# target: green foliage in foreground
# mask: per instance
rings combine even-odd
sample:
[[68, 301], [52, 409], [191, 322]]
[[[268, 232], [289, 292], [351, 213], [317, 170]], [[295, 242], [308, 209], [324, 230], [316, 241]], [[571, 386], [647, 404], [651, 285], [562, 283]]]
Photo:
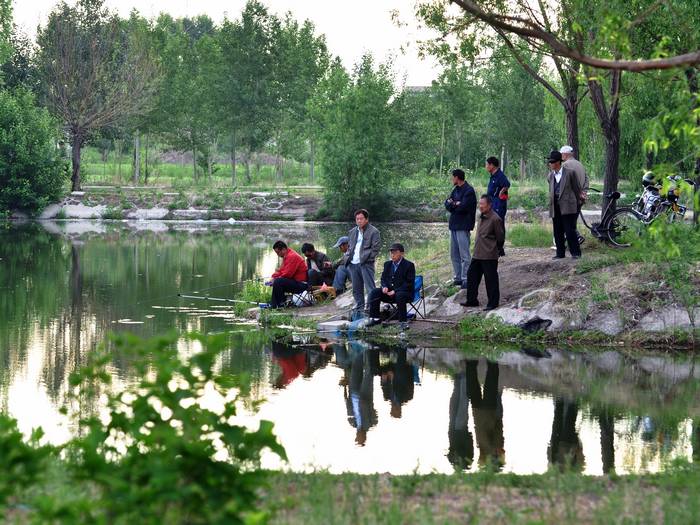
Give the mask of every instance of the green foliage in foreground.
[[64, 163], [56, 146], [59, 137], [56, 124], [45, 109], [35, 107], [34, 96], [19, 88], [16, 92], [0, 91], [0, 211], [18, 209], [35, 212], [43, 208], [50, 202], [60, 197], [68, 174]]
[[[26, 444], [19, 439], [14, 422], [4, 417], [0, 426], [0, 512], [7, 512], [1, 499], [14, 496], [10, 503], [23, 509], [21, 522], [120, 523], [251, 523], [263, 521], [266, 514], [257, 510], [259, 488], [265, 483], [267, 474], [259, 468], [261, 452], [267, 448], [285, 458], [284, 450], [275, 439], [272, 422], [262, 421], [256, 432], [234, 423], [238, 404], [248, 391], [246, 379], [218, 372], [219, 359], [225, 348], [225, 336], [190, 334], [186, 337], [198, 342], [203, 350], [190, 356], [180, 356], [176, 344], [179, 338], [173, 335], [145, 340], [127, 335], [113, 337], [110, 352], [105, 346], [91, 358], [87, 366], [71, 376], [71, 402], [77, 414], [80, 434], [61, 447], [38, 447], [35, 439]], [[116, 354], [131, 361], [141, 379], [136, 383], [113, 389], [108, 368]], [[40, 480], [48, 469], [48, 450], [61, 473], [61, 486], [74, 488], [69, 495], [58, 495]]]

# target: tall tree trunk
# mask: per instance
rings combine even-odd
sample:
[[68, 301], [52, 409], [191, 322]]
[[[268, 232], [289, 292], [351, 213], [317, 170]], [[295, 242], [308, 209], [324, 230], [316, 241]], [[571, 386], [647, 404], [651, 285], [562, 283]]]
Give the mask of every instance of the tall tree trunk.
[[196, 147], [192, 147], [192, 158], [193, 176], [193, 180], [196, 184], [197, 180], [197, 176], [196, 157]]
[[230, 156], [232, 169], [231, 178], [231, 182], [233, 188], [236, 184], [236, 172], [237, 168], [236, 155], [236, 151], [235, 132], [232, 132], [231, 137]]
[[145, 138], [144, 173], [144, 185], [148, 185], [149, 169], [148, 159], [149, 147], [149, 137], [151, 136], [147, 132]]
[[212, 160], [212, 156], [211, 152], [207, 152], [207, 174], [208, 180], [211, 184], [212, 172], [213, 172], [212, 165], [213, 164]]
[[278, 186], [281, 181], [283, 169], [282, 165], [283, 161], [281, 153], [281, 134], [279, 131], [276, 138], [276, 148], [275, 171], [276, 182]]
[[462, 141], [462, 137], [461, 126], [458, 126], [457, 133], [458, 144], [457, 145], [457, 160], [456, 165], [458, 168], [461, 164]]
[[653, 168], [655, 155], [654, 155], [653, 151], [647, 151], [645, 157], [645, 169], [650, 170]]
[[122, 141], [119, 139], [115, 141], [115, 153], [117, 161], [117, 171], [119, 183], [121, 184], [122, 180], [121, 166], [122, 156], [122, 145], [123, 147]]
[[578, 91], [567, 94], [564, 105], [567, 136], [567, 144], [573, 148], [573, 153], [574, 157], [580, 160], [581, 158], [581, 154], [579, 140], [578, 113]]
[[525, 179], [527, 174], [526, 172], [527, 164], [526, 166], [526, 161], [524, 157], [520, 157], [519, 168], [519, 173], [520, 179], [521, 181]]
[[444, 154], [445, 134], [445, 118], [444, 115], [442, 119], [441, 134], [440, 151], [440, 155], [439, 174], [442, 175], [443, 173]]
[[313, 185], [315, 182], [315, 142], [312, 137], [310, 140], [310, 158], [309, 171], [310, 183]]
[[505, 144], [502, 144], [501, 153], [500, 158], [501, 168], [505, 173], [506, 169], [506, 165], [507, 161], [506, 156], [506, 149]]
[[[606, 209], [610, 201], [607, 197], [610, 193], [617, 191], [619, 179], [619, 162], [620, 136], [619, 119], [610, 122], [611, 125], [605, 134], [605, 164], [603, 188], [604, 193], [603, 198], [603, 210]], [[615, 210], [613, 206], [610, 210]]]
[[136, 185], [138, 184], [140, 177], [140, 133], [137, 128], [134, 135], [134, 141], [133, 164], [133, 184]]
[[[694, 170], [695, 178], [695, 183], [693, 199], [693, 221], [696, 228], [700, 227], [700, 152], [695, 160]], [[700, 105], [700, 98], [699, 87], [700, 81], [698, 77], [698, 67], [693, 67], [686, 70], [686, 76], [690, 93], [693, 95], [693, 109], [696, 110]], [[700, 129], [700, 116], [696, 121], [696, 126]]]
[[602, 86], [597, 77], [590, 72], [587, 72], [590, 97], [604, 137], [605, 147], [604, 193], [601, 214], [609, 207], [610, 199], [606, 196], [611, 193], [617, 191], [619, 179], [619, 155], [620, 141], [619, 108], [621, 88], [621, 71], [613, 71], [610, 76], [610, 85], [609, 89], [610, 99], [609, 105], [606, 101]]
[[74, 134], [73, 136], [71, 145], [72, 149], [71, 153], [72, 165], [71, 188], [72, 191], [81, 191], [81, 176], [80, 172], [81, 156], [81, 151], [84, 140], [80, 134]]
[[251, 175], [250, 160], [251, 152], [247, 150], [245, 157], [245, 171], [246, 179], [248, 184], [251, 184], [252, 180]]

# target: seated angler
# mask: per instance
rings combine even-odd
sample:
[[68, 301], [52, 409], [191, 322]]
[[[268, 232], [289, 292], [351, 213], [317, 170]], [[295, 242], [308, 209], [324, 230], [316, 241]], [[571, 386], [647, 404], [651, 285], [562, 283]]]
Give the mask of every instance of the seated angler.
[[307, 267], [305, 261], [300, 255], [290, 248], [282, 241], [278, 240], [273, 244], [273, 249], [278, 256], [283, 259], [282, 265], [271, 277], [265, 284], [272, 287], [272, 297], [270, 305], [273, 308], [281, 307], [285, 302], [285, 295], [289, 293], [302, 293], [308, 289], [307, 278]]
[[390, 260], [385, 263], [381, 278], [381, 288], [375, 288], [368, 297], [370, 313], [373, 323], [379, 322], [380, 306], [381, 302], [397, 304], [398, 319], [403, 329], [407, 328], [407, 304], [414, 298], [414, 286], [416, 273], [414, 263], [404, 258], [404, 246], [399, 243], [393, 243], [390, 248]]
[[335, 271], [329, 258], [325, 253], [315, 250], [314, 244], [306, 243], [302, 247], [302, 252], [306, 258], [308, 281], [310, 285], [315, 286], [328, 285], [332, 284]]
[[346, 236], [341, 236], [333, 247], [339, 249], [342, 255], [333, 264], [333, 268], [335, 272], [333, 283], [333, 287], [335, 290], [336, 294], [340, 294], [344, 292], [346, 288], [346, 283], [350, 278], [350, 274], [347, 267], [349, 244], [349, 238]]

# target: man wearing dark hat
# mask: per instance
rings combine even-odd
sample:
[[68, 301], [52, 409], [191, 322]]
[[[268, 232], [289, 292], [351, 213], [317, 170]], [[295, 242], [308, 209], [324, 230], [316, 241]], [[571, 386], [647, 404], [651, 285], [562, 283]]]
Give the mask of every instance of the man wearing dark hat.
[[565, 257], [566, 247], [568, 245], [572, 258], [580, 258], [581, 250], [576, 230], [576, 223], [581, 200], [582, 190], [575, 172], [569, 168], [562, 166], [562, 155], [559, 151], [553, 150], [547, 159], [550, 169], [548, 176], [549, 188], [549, 213], [553, 223], [553, 230], [556, 248], [554, 259], [561, 259]]
[[375, 288], [368, 296], [370, 316], [376, 323], [379, 319], [381, 302], [397, 304], [398, 318], [402, 328], [407, 328], [407, 305], [414, 297], [415, 267], [414, 263], [404, 258], [404, 246], [399, 243], [393, 243], [390, 248], [390, 260], [385, 262], [381, 278], [381, 288]]
[[349, 236], [341, 236], [332, 248], [339, 248], [342, 256], [333, 263], [333, 268], [335, 271], [335, 276], [332, 285], [336, 292], [336, 294], [340, 294], [344, 292], [346, 283], [350, 276], [349, 271], [346, 265], [348, 256], [349, 240]]

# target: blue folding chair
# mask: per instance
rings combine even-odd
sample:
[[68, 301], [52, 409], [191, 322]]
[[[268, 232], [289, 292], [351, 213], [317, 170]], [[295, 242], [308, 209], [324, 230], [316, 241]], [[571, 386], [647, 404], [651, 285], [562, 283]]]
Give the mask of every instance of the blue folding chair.
[[407, 314], [414, 317], [419, 316], [423, 319], [427, 318], [426, 311], [423, 277], [422, 275], [416, 275], [414, 283], [414, 297], [412, 301], [407, 304]]
[[[415, 318], [419, 316], [423, 319], [427, 319], [423, 282], [423, 275], [416, 275], [414, 283], [414, 296], [412, 300], [407, 303], [407, 318]], [[397, 306], [393, 303], [386, 303], [392, 313], [392, 318], [396, 313]]]

